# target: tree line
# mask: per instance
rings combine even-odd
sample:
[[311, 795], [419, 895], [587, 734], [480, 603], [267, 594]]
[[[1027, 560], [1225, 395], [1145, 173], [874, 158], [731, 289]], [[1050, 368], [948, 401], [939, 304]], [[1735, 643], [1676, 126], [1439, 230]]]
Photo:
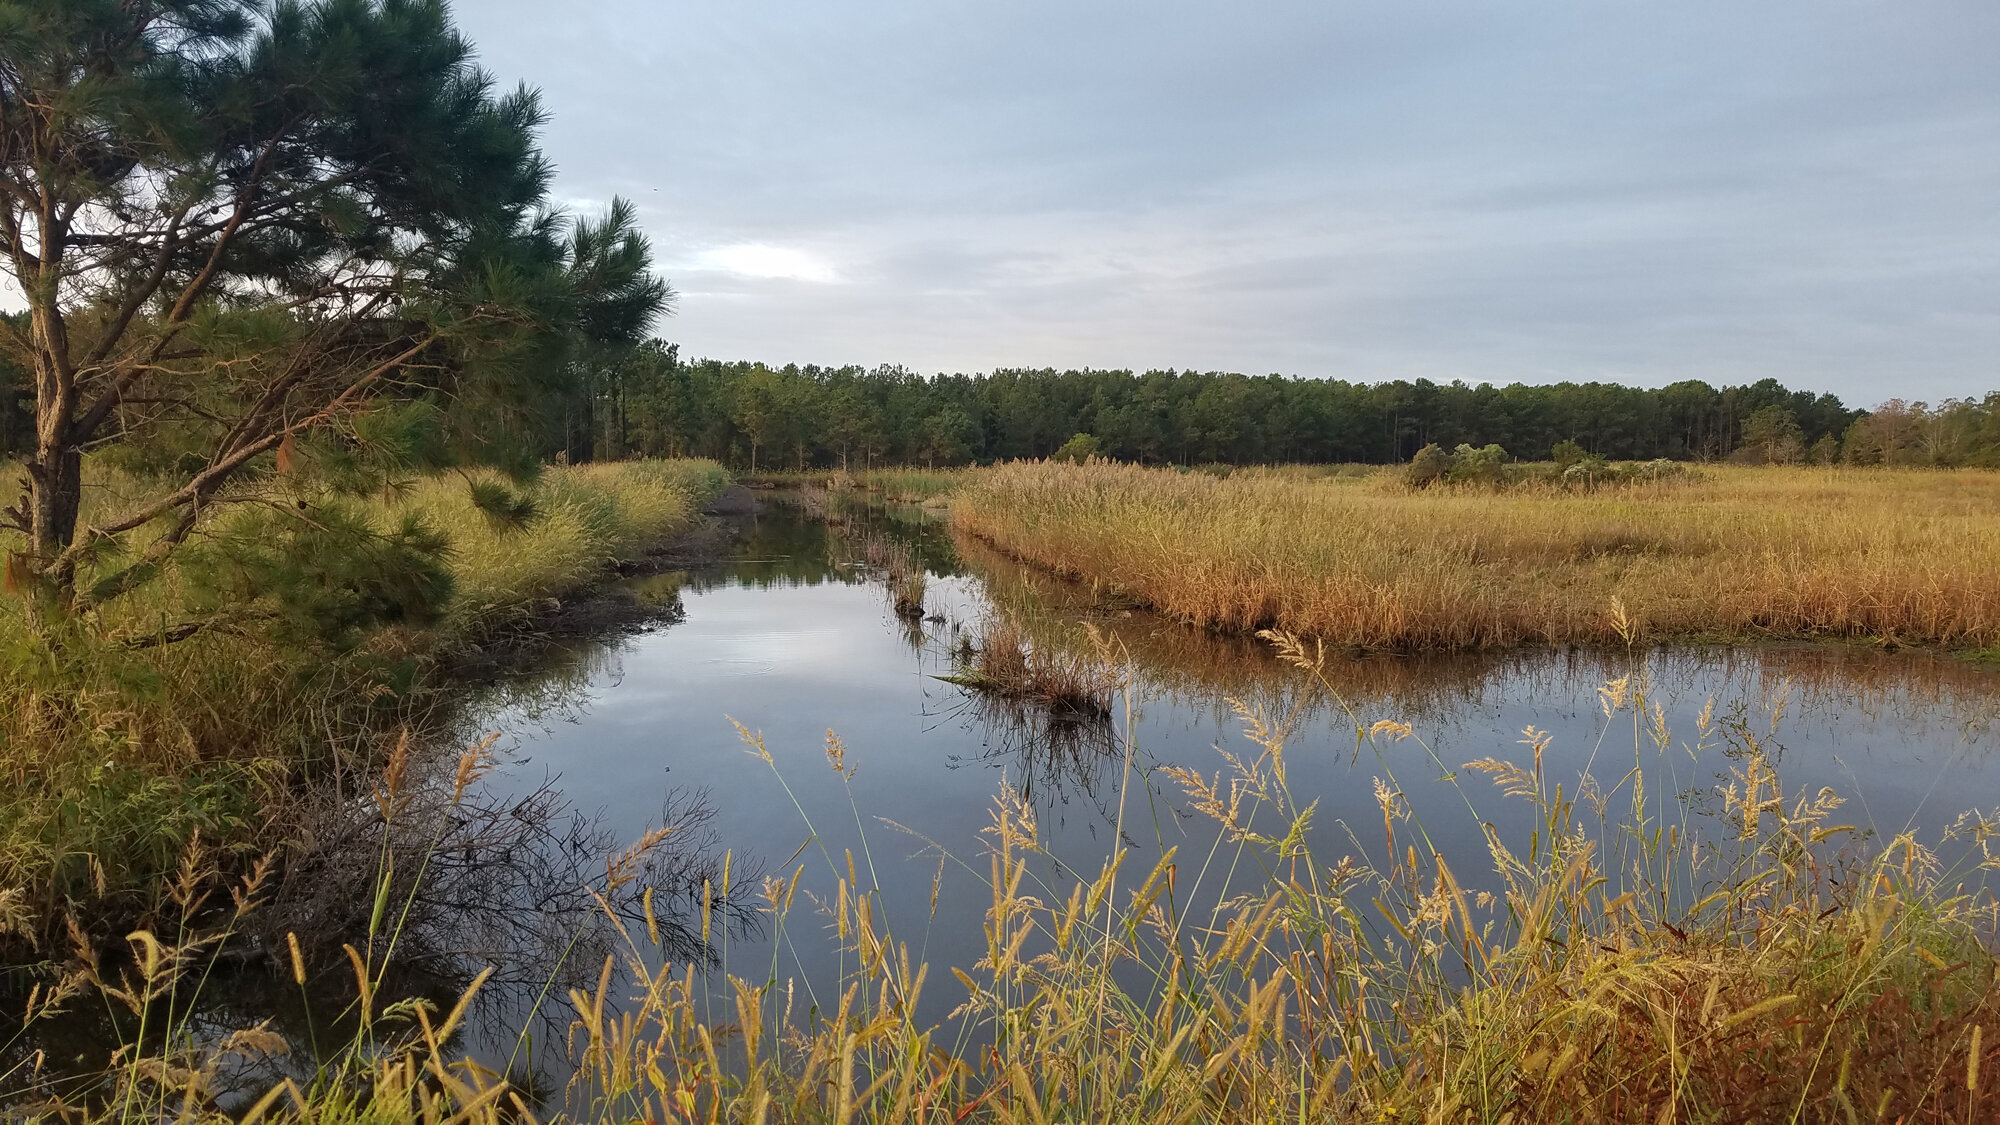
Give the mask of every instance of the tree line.
[[1146, 464], [1401, 463], [1426, 446], [1500, 446], [1516, 459], [1549, 461], [1564, 442], [1609, 460], [1849, 461], [1947, 465], [2000, 463], [2000, 396], [1930, 405], [1893, 402], [1873, 412], [1852, 409], [1835, 396], [1791, 389], [1773, 379], [1719, 388], [1698, 380], [1642, 389], [1605, 382], [1495, 385], [1417, 380], [1372, 383], [1196, 371], [1004, 369], [985, 374], [924, 376], [902, 367], [825, 367], [682, 359], [677, 346], [657, 340], [604, 361], [574, 381], [583, 391], [566, 409], [564, 448], [569, 459], [694, 455], [765, 471], [903, 464], [944, 465], [1089, 453]]

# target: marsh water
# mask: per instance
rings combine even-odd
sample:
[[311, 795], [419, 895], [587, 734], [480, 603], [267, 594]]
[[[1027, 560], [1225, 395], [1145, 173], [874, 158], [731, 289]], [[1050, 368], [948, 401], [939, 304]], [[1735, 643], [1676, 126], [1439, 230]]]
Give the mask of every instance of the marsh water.
[[[1402, 794], [1433, 845], [1465, 871], [1485, 862], [1484, 821], [1509, 839], [1526, 838], [1530, 811], [1464, 765], [1483, 758], [1530, 761], [1529, 729], [1548, 733], [1543, 770], [1567, 792], [1604, 793], [1614, 819], [1643, 771], [1647, 798], [1701, 815], [1752, 747], [1780, 769], [1788, 795], [1829, 787], [1850, 799], [1838, 819], [1884, 838], [1909, 830], [1931, 843], [1964, 812], [2000, 806], [1994, 673], [1950, 657], [1852, 647], [1658, 648], [1606, 651], [1523, 650], [1446, 659], [1329, 653], [1322, 688], [1255, 639], [1218, 637], [1122, 607], [1094, 592], [1035, 575], [951, 535], [935, 516], [913, 509], [853, 509], [835, 522], [770, 502], [745, 525], [735, 558], [701, 572], [646, 580], [666, 610], [654, 627], [569, 647], [550, 666], [499, 691], [477, 723], [505, 733], [509, 765], [493, 784], [527, 789], [549, 783], [631, 840], [657, 823], [668, 793], [696, 794], [711, 812], [708, 846], [728, 851], [735, 883], [804, 867], [798, 904], [783, 926], [755, 916], [710, 934], [720, 968], [751, 981], [793, 982], [801, 1003], [830, 1004], [847, 963], [812, 898], [831, 899], [843, 877], [871, 891], [895, 938], [933, 966], [970, 966], [984, 954], [985, 849], [997, 793], [1010, 785], [1034, 811], [1043, 848], [1035, 874], [1059, 885], [1063, 867], [1091, 876], [1123, 836], [1129, 870], [1143, 874], [1164, 847], [1178, 847], [1182, 886], [1223, 894], [1231, 855], [1161, 767], [1180, 765], [1209, 775], [1227, 767], [1224, 751], [1254, 757], [1243, 710], [1292, 721], [1284, 751], [1292, 792], [1318, 804], [1310, 839], [1321, 862], [1370, 857], [1383, 845], [1378, 783]], [[1033, 643], [1102, 649], [1124, 668], [1128, 684], [1107, 716], [1056, 716], [986, 699], [947, 680], [982, 618], [1000, 612], [1028, 621]], [[930, 573], [925, 621], [895, 616], [867, 544], [904, 544]], [[924, 1001], [939, 1019], [964, 996], [939, 970]], [[1408, 724], [1410, 733], [1362, 734], [1381, 719]], [[843, 773], [828, 762], [829, 731], [844, 747]], [[744, 732], [756, 734], [770, 761], [750, 752]], [[1653, 714], [1617, 704], [1622, 688]]]

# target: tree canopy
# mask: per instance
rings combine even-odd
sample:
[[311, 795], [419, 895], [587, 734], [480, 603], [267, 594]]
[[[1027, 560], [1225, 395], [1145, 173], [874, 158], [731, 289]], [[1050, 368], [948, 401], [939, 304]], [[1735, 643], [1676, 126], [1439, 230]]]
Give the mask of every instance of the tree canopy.
[[[551, 406], [573, 390], [580, 353], [638, 343], [670, 299], [628, 205], [616, 203], [600, 221], [577, 221], [548, 205], [549, 165], [535, 143], [543, 112], [533, 90], [498, 91], [438, 0], [19, 0], [0, 7], [0, 261], [19, 287], [28, 309], [0, 325], [0, 348], [23, 386], [0, 402], [0, 439], [16, 446], [26, 469], [21, 498], [3, 514], [29, 545], [8, 561], [9, 584], [30, 583], [46, 603], [87, 609], [148, 578], [215, 506], [236, 499], [246, 479], [319, 470], [334, 484], [391, 465], [471, 459], [532, 464], [550, 441]], [[84, 452], [110, 456], [157, 487], [80, 525]], [[146, 548], [78, 588], [78, 568], [146, 528]]]
[[1548, 460], [1566, 442], [1585, 455], [1620, 460], [1713, 460], [1738, 455], [1751, 443], [1768, 459], [1786, 459], [1830, 436], [1836, 443], [1859, 415], [1833, 396], [1792, 390], [1773, 380], [1722, 388], [1695, 381], [1648, 389], [1596, 382], [1498, 386], [1421, 380], [1372, 383], [1189, 371], [1006, 369], [986, 374], [925, 377], [903, 368], [787, 366], [683, 360], [674, 346], [658, 342], [625, 355], [597, 378], [600, 407], [590, 450], [601, 456], [696, 454], [770, 470], [882, 463], [945, 464], [1089, 453], [1146, 463], [1405, 462], [1425, 446], [1501, 446], [1513, 457]]

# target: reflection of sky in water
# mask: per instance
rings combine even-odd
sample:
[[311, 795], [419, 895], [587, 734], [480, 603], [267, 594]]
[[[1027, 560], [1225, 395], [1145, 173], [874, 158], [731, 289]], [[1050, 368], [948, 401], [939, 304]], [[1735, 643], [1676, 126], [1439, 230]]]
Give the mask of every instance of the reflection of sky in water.
[[[829, 897], [845, 852], [851, 849], [865, 885], [871, 864], [898, 937], [940, 969], [981, 957], [985, 890], [949, 863], [935, 923], [927, 915], [938, 860], [923, 841], [934, 841], [983, 876], [982, 837], [1001, 778], [1030, 789], [1052, 855], [1093, 874], [1108, 850], [1118, 811], [1120, 771], [1117, 759], [1050, 760], [935, 675], [947, 673], [954, 630], [983, 612], [986, 588], [973, 576], [933, 578], [930, 605], [948, 620], [926, 626], [932, 641], [915, 648], [878, 587], [826, 566], [827, 534], [774, 511], [746, 546], [748, 584], [725, 575], [691, 583], [682, 593], [685, 621], [623, 641], [570, 701], [532, 721], [502, 708], [487, 721], [516, 735], [523, 782], [554, 774], [580, 809], [603, 812], [629, 839], [644, 831], [670, 785], [708, 789], [726, 845], [771, 867], [805, 847], [805, 890]], [[1526, 836], [1529, 809], [1461, 765], [1488, 756], [1525, 763], [1524, 727], [1551, 732], [1546, 773], [1571, 791], [1586, 768], [1606, 790], [1639, 765], [1651, 790], [1712, 791], [1730, 763], [1717, 751], [1696, 759], [1687, 748], [1704, 705], [1770, 740], [1791, 794], [1828, 784], [1853, 800], [1838, 819], [1889, 834], [1914, 826], [1928, 842], [1964, 809], [2000, 805], [2000, 764], [1993, 761], [1988, 673], [1937, 658], [1775, 649], [1760, 652], [1520, 653], [1462, 661], [1332, 662], [1355, 716], [1322, 706], [1304, 718], [1286, 751], [1294, 793], [1320, 803], [1313, 840], [1323, 863], [1382, 841], [1373, 778], [1394, 777], [1438, 848], [1462, 871], [1482, 869], [1487, 852], [1478, 821], [1491, 821], [1509, 841]], [[1143, 684], [1133, 703], [1140, 765], [1183, 764], [1209, 774], [1224, 767], [1216, 746], [1249, 751], [1221, 690], [1273, 700], [1296, 698], [1297, 674], [1262, 657], [1189, 656], [1184, 632], [1156, 652], [1125, 617], [1107, 624], [1130, 639]], [[1125, 807], [1125, 834], [1137, 849], [1126, 870], [1143, 874], [1162, 843], [1181, 846], [1184, 866], [1209, 853], [1215, 837], [1156, 772], [1135, 773]], [[816, 915], [794, 915], [786, 948], [773, 950], [768, 936], [739, 941], [727, 954], [730, 972], [756, 979], [795, 976], [825, 992], [839, 965]], [[1625, 713], [1606, 721], [1597, 694], [1606, 678], [1641, 671], [1676, 740], [1662, 753]], [[1411, 722], [1418, 739], [1359, 744], [1353, 726], [1387, 717]], [[847, 744], [853, 804], [823, 756], [829, 728]], [[761, 733], [783, 779], [743, 750], [729, 718]], [[934, 972], [927, 1002], [939, 1017], [961, 998], [946, 974]], [[1629, 790], [1616, 788], [1613, 809], [1629, 806]], [[1774, 728], [1770, 707], [1786, 701]]]

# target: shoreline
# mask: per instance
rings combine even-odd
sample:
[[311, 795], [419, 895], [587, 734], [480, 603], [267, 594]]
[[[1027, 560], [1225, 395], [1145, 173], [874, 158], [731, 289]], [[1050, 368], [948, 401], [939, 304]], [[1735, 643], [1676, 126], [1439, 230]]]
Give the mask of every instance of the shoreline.
[[510, 628], [495, 630], [462, 652], [440, 660], [440, 691], [448, 691], [454, 679], [467, 676], [480, 683], [522, 671], [518, 663], [532, 660], [539, 647], [549, 642], [623, 633], [642, 628], [656, 620], [660, 609], [633, 595], [628, 583], [673, 572], [699, 570], [723, 561], [742, 534], [741, 522], [755, 517], [762, 507], [743, 484], [732, 483], [698, 512], [690, 525], [671, 533], [633, 557], [610, 561], [597, 579], [546, 599]]

